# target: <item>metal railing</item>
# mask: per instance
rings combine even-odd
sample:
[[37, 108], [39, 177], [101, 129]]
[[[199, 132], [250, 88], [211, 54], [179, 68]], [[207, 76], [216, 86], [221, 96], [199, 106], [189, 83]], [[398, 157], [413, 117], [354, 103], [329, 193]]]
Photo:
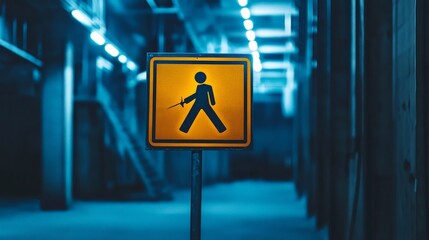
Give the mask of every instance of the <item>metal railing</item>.
[[128, 154], [134, 168], [139, 178], [144, 185], [146, 189], [148, 197], [152, 199], [161, 199], [170, 198], [166, 185], [163, 179], [161, 179], [160, 175], [154, 166], [153, 162], [153, 158], [144, 147], [144, 146], [138, 137], [134, 134], [130, 132], [125, 123], [121, 118], [110, 94], [106, 87], [99, 83], [97, 86], [97, 99], [100, 103], [107, 117], [111, 124], [116, 135], [124, 150]]

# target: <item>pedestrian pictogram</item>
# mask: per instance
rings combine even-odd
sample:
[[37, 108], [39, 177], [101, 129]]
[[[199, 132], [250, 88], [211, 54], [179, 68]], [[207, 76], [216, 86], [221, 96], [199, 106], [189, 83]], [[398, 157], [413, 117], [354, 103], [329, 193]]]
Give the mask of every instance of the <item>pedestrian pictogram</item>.
[[250, 55], [240, 54], [231, 55], [221, 54], [164, 54], [148, 53], [148, 129], [147, 142], [149, 147], [172, 148], [241, 148], [250, 147], [251, 141], [252, 77]]
[[212, 87], [206, 84], [202, 84], [206, 81], [206, 76], [204, 72], [199, 72], [195, 74], [195, 81], [200, 84], [197, 88], [195, 93], [181, 101], [181, 102], [177, 104], [172, 106], [172, 107], [176, 106], [180, 104], [182, 107], [187, 104], [194, 100], [195, 102], [181, 126], [180, 131], [187, 133], [195, 119], [202, 109], [207, 115], [218, 131], [220, 133], [225, 132], [226, 128], [222, 122], [216, 114], [211, 105], [215, 105], [215, 99]]

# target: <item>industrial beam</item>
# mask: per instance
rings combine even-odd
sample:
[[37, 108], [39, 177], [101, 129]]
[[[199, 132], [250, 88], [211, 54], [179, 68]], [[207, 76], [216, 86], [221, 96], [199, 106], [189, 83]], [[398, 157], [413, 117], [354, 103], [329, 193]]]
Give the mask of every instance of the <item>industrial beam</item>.
[[42, 67], [43, 64], [41, 60], [38, 59], [32, 55], [25, 51], [21, 49], [10, 43], [0, 39], [0, 47], [5, 49], [11, 53], [33, 64], [38, 67]]
[[[295, 6], [285, 3], [272, 4], [268, 3], [257, 3], [250, 6], [250, 11], [252, 16], [281, 16], [288, 15], [297, 16], [299, 13]], [[213, 9], [213, 15], [221, 17], [230, 16], [234, 16], [241, 17], [240, 12], [238, 6], [237, 8], [226, 8], [228, 9], [223, 8]]]

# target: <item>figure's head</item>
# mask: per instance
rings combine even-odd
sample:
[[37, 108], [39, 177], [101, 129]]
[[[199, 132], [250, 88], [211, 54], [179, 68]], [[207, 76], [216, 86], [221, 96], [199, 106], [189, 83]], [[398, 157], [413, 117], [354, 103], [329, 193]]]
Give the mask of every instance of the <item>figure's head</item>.
[[204, 72], [198, 72], [196, 73], [194, 79], [195, 77], [196, 82], [200, 83], [204, 83], [206, 79], [206, 76]]

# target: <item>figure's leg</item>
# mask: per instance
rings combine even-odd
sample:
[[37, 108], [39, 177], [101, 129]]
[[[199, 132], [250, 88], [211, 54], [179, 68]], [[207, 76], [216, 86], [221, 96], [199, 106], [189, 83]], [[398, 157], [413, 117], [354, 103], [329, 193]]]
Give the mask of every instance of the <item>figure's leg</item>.
[[198, 108], [193, 105], [191, 109], [185, 119], [180, 128], [180, 131], [187, 133], [189, 130], [194, 121], [198, 114], [201, 109], [202, 108]]
[[203, 109], [216, 128], [220, 134], [221, 133], [224, 132], [226, 129], [225, 125], [222, 122], [217, 115], [213, 109], [209, 106], [210, 107], [206, 107]]

